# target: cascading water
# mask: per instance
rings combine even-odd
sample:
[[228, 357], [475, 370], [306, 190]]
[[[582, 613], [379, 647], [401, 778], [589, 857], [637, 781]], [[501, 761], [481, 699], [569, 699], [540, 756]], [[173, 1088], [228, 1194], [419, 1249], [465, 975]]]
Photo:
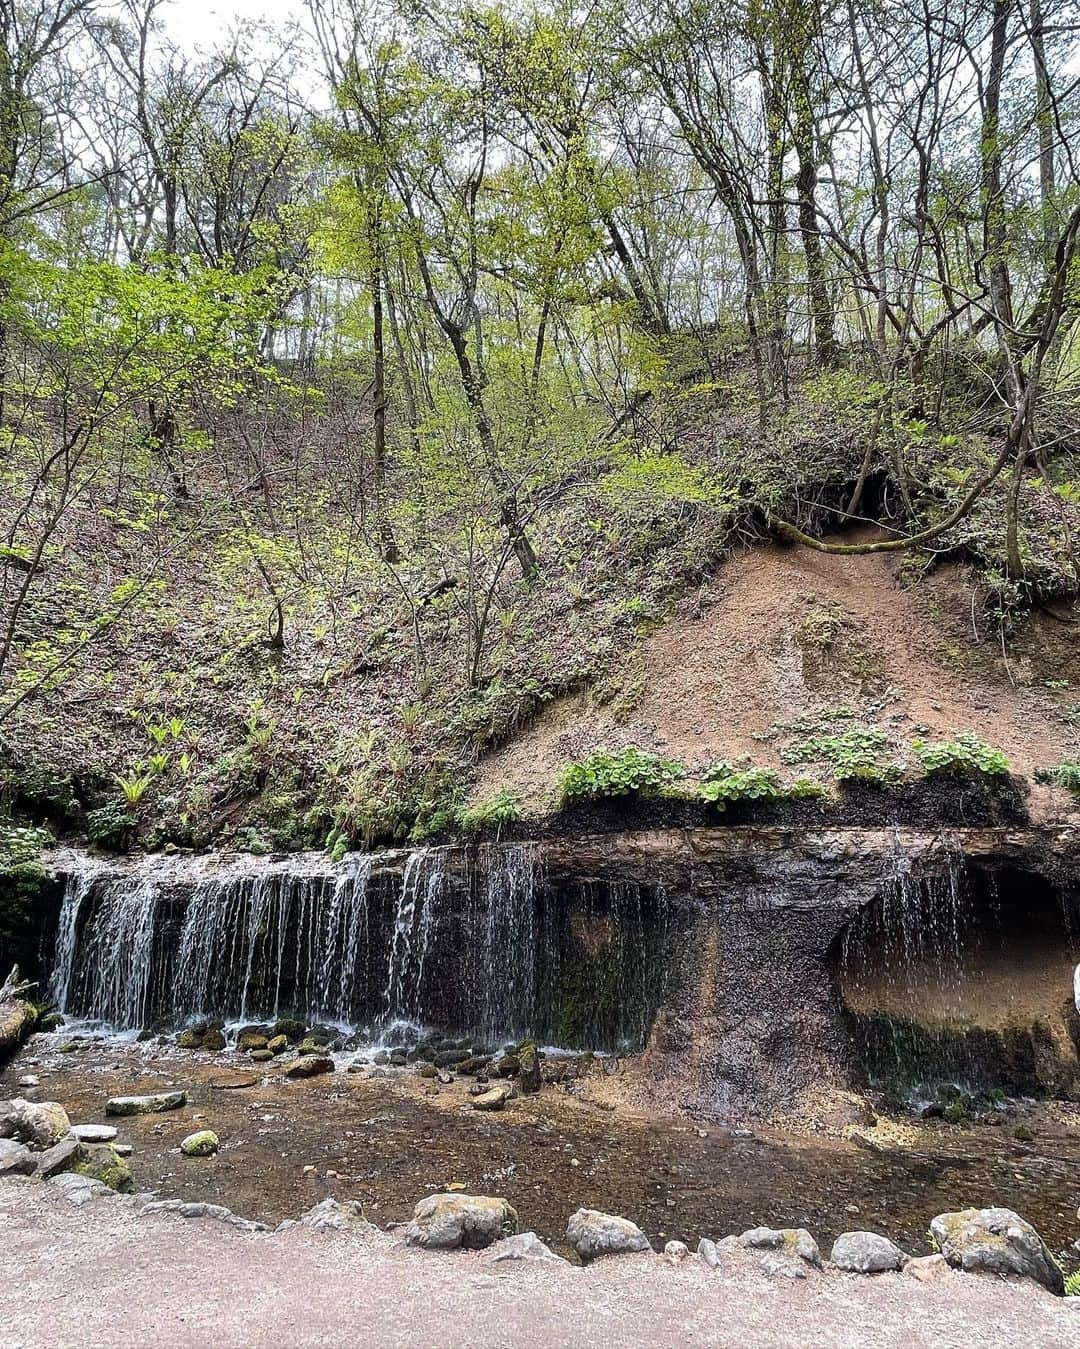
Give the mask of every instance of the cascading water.
[[219, 864], [191, 859], [147, 859], [131, 868], [70, 871], [60, 917], [50, 996], [63, 1013], [125, 1029], [175, 1025], [206, 1017], [241, 1022], [289, 1016], [356, 1028], [374, 1038], [401, 1037], [428, 1025], [465, 1032], [486, 1043], [527, 1037], [602, 1048], [641, 1043], [659, 995], [667, 928], [636, 886], [583, 885], [554, 892], [543, 876], [535, 844], [423, 848], [405, 854], [353, 855], [334, 865], [321, 858]]
[[1056, 1072], [1066, 1081], [1076, 1065], [1065, 992], [1071, 977], [1074, 945], [1070, 921], [1077, 897], [1035, 876], [1009, 871], [965, 870], [961, 857], [945, 852], [930, 869], [916, 870], [898, 851], [892, 874], [879, 896], [846, 927], [839, 945], [837, 975], [856, 1058], [870, 1079], [917, 1099], [938, 1098], [944, 1088], [972, 1090], [1001, 1086], [1020, 1091], [1043, 1089]]

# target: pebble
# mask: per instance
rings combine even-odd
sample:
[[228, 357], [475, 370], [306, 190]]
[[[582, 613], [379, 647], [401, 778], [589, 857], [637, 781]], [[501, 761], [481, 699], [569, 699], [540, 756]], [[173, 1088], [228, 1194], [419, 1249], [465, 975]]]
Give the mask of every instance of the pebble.
[[40, 1078], [31, 1074], [22, 1077], [17, 1081], [20, 1088], [32, 1088], [40, 1085]]

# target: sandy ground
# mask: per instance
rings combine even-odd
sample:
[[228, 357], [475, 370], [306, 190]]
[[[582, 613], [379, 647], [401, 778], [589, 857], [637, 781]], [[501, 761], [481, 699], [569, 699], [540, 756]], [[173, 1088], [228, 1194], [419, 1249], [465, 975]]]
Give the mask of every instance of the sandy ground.
[[77, 1210], [40, 1183], [15, 1179], [0, 1184], [0, 1344], [7, 1349], [57, 1349], [140, 1344], [170, 1347], [285, 1346], [591, 1346], [609, 1344], [772, 1346], [933, 1346], [1075, 1346], [1080, 1340], [1080, 1299], [1056, 1300], [1035, 1286], [949, 1272], [939, 1283], [923, 1286], [903, 1274], [863, 1277], [827, 1272], [796, 1282], [763, 1274], [751, 1254], [728, 1255], [716, 1272], [694, 1257], [676, 1268], [657, 1255], [614, 1257], [586, 1269], [521, 1262], [488, 1265], [480, 1254], [410, 1252], [393, 1236], [373, 1232], [317, 1233], [302, 1229], [268, 1235], [239, 1232], [213, 1220], [138, 1214], [138, 1201], [104, 1198]]
[[[778, 768], [783, 737], [759, 738], [777, 723], [839, 705], [853, 706], [865, 723], [880, 725], [901, 748], [919, 734], [932, 739], [968, 729], [1006, 750], [1018, 773], [1077, 757], [1078, 723], [1073, 712], [1080, 676], [1073, 630], [1035, 616], [1005, 665], [994, 641], [973, 639], [969, 592], [956, 570], [945, 568], [920, 587], [900, 584], [895, 560], [885, 555], [829, 556], [807, 550], [762, 547], [728, 560], [691, 605], [643, 639], [638, 649], [602, 684], [551, 703], [516, 738], [481, 761], [476, 799], [510, 788], [533, 810], [547, 805], [562, 766], [597, 746], [636, 744], [682, 760], [693, 772], [719, 759], [743, 755]], [[1057, 816], [1070, 812], [1068, 794], [1037, 787], [1032, 803], [1036, 813]]]

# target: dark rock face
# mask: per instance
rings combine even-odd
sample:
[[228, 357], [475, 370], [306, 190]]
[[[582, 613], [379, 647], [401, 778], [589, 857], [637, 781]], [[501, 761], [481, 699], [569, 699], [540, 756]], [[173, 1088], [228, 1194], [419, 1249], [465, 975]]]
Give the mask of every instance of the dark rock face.
[[[516, 1079], [522, 1093], [552, 1079], [557, 1058], [540, 1063], [533, 1042], [643, 1054], [642, 1066], [662, 1104], [730, 1118], [781, 1108], [812, 1088], [847, 1085], [869, 1070], [835, 977], [837, 947], [854, 922], [904, 877], [938, 876], [961, 863], [973, 874], [1039, 874], [1041, 885], [1064, 892], [1080, 878], [1080, 833], [1002, 826], [956, 828], [867, 827], [875, 803], [864, 792], [852, 821], [839, 825], [812, 802], [766, 826], [693, 811], [677, 823], [624, 802], [604, 807], [604, 827], [564, 818], [517, 852], [514, 872], [503, 855], [504, 889], [488, 886], [501, 845], [462, 846], [372, 859], [362, 910], [372, 918], [372, 939], [349, 965], [353, 1002], [343, 996], [343, 1023], [383, 1016], [387, 985], [406, 992], [411, 1017], [462, 1037], [428, 1036], [422, 1045], [394, 1045], [376, 1056], [377, 1065], [431, 1062], [435, 1070]], [[267, 971], [294, 970], [300, 936], [267, 929], [268, 946], [255, 951], [252, 1015], [272, 1016], [266, 1006], [295, 1009], [298, 1018], [243, 1028], [249, 1053], [278, 1053], [291, 1042], [302, 1057], [286, 1071], [307, 1075], [341, 1043], [335, 1027], [306, 1025], [292, 985], [265, 999]], [[384, 966], [402, 889], [402, 867], [418, 862], [438, 906], [438, 958], [402, 958], [393, 981]], [[324, 858], [238, 861], [235, 881], [280, 896], [301, 882], [329, 895], [335, 877]], [[1059, 1073], [1060, 1037], [1039, 1035], [1009, 1051], [1018, 1082], [1040, 1090], [1069, 1090], [1070, 1078]], [[174, 858], [153, 933], [170, 960], [191, 896], [191, 864]], [[209, 962], [221, 986], [205, 999], [219, 1016], [236, 977]], [[972, 809], [966, 820], [1021, 818], [1004, 795], [993, 809]], [[507, 941], [485, 946], [483, 936], [493, 915], [506, 927]], [[202, 1047], [216, 1026], [192, 1029]], [[514, 1051], [490, 1058], [493, 1048], [510, 1040]], [[226, 899], [233, 872], [216, 880]], [[1071, 972], [1061, 998], [1071, 1000]], [[308, 1017], [330, 1015], [308, 1006]]]

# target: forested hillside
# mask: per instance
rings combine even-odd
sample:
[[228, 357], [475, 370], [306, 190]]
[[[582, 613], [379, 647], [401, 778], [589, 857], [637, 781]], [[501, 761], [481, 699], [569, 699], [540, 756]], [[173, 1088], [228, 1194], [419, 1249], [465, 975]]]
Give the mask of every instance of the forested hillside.
[[[343, 847], [428, 834], [459, 821], [475, 762], [559, 694], [608, 679], [738, 549], [756, 545], [896, 555], [895, 583], [918, 588], [943, 563], [960, 564], [962, 628], [1004, 665], [1035, 609], [1068, 626], [1080, 575], [1080, 26], [1071, 0], [925, 0], [925, 4], [677, 0], [521, 5], [307, 0], [290, 26], [249, 25], [194, 45], [174, 38], [163, 0], [0, 0], [0, 595], [0, 741], [6, 809], [111, 846]], [[1060, 678], [1063, 727], [1080, 718]]]

